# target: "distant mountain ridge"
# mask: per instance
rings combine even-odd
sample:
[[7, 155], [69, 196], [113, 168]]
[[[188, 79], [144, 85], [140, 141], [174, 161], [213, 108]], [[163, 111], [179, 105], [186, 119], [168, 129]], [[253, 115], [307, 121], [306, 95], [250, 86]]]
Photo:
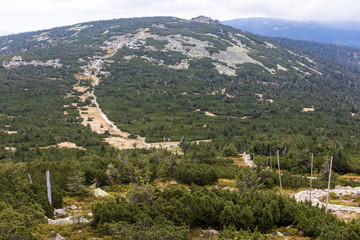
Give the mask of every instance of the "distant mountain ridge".
[[222, 23], [236, 28], [257, 34], [272, 37], [278, 37], [299, 40], [313, 41], [317, 42], [337, 44], [355, 47], [360, 47], [360, 22], [331, 22], [325, 23], [312, 21], [308, 22], [295, 21], [282, 19], [266, 18], [243, 18], [241, 19], [235, 19], [226, 21], [222, 21]]

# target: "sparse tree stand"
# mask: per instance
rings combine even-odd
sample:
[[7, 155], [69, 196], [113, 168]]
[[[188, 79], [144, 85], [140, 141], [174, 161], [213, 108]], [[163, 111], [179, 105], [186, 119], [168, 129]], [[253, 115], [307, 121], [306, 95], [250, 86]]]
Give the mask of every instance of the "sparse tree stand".
[[312, 194], [311, 196], [312, 190], [312, 178], [313, 164], [313, 154], [312, 152], [311, 163], [311, 167], [310, 182], [310, 194], [309, 199], [311, 203]]
[[279, 150], [277, 150], [277, 154], [278, 166], [279, 182], [280, 184], [280, 193], [282, 196], [282, 189], [281, 174], [280, 169], [279, 154]]
[[333, 156], [331, 156], [330, 164], [329, 173], [328, 185], [327, 198], [326, 203], [325, 214], [327, 214], [328, 210], [329, 193], [330, 189], [331, 172], [332, 168]]
[[48, 199], [50, 204], [52, 204], [51, 189], [50, 177], [50, 173], [48, 169], [46, 172], [47, 191]]

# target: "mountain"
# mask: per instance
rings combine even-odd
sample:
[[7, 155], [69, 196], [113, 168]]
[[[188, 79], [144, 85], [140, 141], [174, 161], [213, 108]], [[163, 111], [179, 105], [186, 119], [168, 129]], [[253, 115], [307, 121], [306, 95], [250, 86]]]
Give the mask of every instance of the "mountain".
[[[360, 128], [359, 108], [360, 86], [360, 71], [354, 66], [357, 53], [348, 48], [341, 52], [329, 45], [314, 45], [310, 42], [289, 42], [256, 35], [227, 26], [201, 15], [191, 21], [172, 17], [152, 17], [96, 21], [38, 31], [0, 37], [0, 231], [4, 239], [50, 239], [65, 237], [69, 239], [87, 239], [98, 237], [113, 239], [196, 239], [217, 235], [226, 239], [268, 238], [273, 231], [283, 231], [292, 237], [330, 239], [359, 239], [360, 225], [356, 220], [346, 223], [335, 216], [356, 207], [336, 205], [338, 196], [331, 195], [331, 211], [324, 219], [324, 209], [308, 203], [299, 203], [287, 196], [309, 186], [308, 174], [311, 168], [317, 175], [312, 182], [314, 188], [322, 189], [328, 187], [329, 163], [337, 174], [332, 174], [331, 187], [338, 185], [360, 187], [360, 182], [349, 180], [359, 178], [350, 174], [338, 177], [342, 173], [360, 174], [359, 162]], [[356, 195], [346, 187], [342, 200], [348, 205], [355, 205]], [[308, 192], [297, 192], [297, 200], [307, 198]], [[277, 194], [281, 180], [286, 194]], [[313, 201], [322, 201], [322, 194], [313, 194]], [[313, 168], [310, 167], [311, 153], [315, 154]], [[351, 63], [346, 63], [346, 53], [351, 53]], [[334, 57], [338, 52], [342, 54], [338, 60]]]
[[356, 22], [331, 22], [325, 23], [313, 21], [307, 22], [296, 21], [280, 19], [266, 18], [244, 18], [238, 19], [224, 21], [221, 23], [240, 29], [264, 36], [277, 37], [318, 42], [345, 45], [353, 47], [360, 47], [360, 23]]
[[[289, 135], [349, 136], [356, 134], [358, 101], [360, 91], [357, 71], [350, 68], [278, 43], [273, 40], [255, 35], [200, 18], [191, 21], [169, 17], [154, 18], [141, 18], [91, 22], [41, 31], [0, 37], [0, 73], [2, 89], [0, 110], [4, 116], [2, 123], [4, 132], [18, 131], [18, 135], [3, 134], [2, 144], [9, 147], [15, 136], [26, 135], [27, 143], [21, 142], [28, 147], [52, 145], [61, 140], [71, 140], [81, 146], [96, 144], [103, 138], [109, 143], [118, 146], [130, 146], [120, 136], [131, 136], [135, 138], [130, 145], [147, 147], [151, 142], [178, 141], [184, 136], [189, 140], [202, 140], [218, 138], [222, 136], [229, 137], [244, 136], [238, 144], [244, 146], [253, 134], [271, 139], [282, 139]], [[82, 137], [87, 125], [94, 131], [105, 136]], [[98, 115], [107, 116], [102, 120], [93, 117], [98, 110]], [[41, 141], [35, 140], [42, 136]]]

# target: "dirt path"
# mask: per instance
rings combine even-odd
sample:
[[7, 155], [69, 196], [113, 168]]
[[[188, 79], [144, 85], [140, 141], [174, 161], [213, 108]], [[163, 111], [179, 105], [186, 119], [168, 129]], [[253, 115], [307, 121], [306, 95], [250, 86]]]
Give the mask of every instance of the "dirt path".
[[149, 148], [152, 146], [146, 143], [144, 138], [139, 137], [136, 139], [132, 139], [128, 138], [130, 134], [126, 132], [120, 130], [103, 112], [98, 102], [95, 93], [95, 88], [99, 83], [101, 79], [94, 75], [76, 75], [78, 80], [91, 80], [92, 84], [92, 92], [86, 92], [87, 89], [79, 87], [77, 83], [74, 87], [77, 91], [84, 94], [80, 96], [80, 100], [85, 101], [88, 97], [92, 97], [92, 105], [84, 107], [83, 108], [79, 107], [78, 108], [80, 115], [83, 120], [82, 124], [85, 126], [89, 125], [91, 129], [99, 134], [103, 134], [107, 131], [111, 136], [105, 139], [109, 144], [120, 149], [143, 148]]
[[[82, 124], [85, 126], [89, 125], [91, 129], [99, 134], [103, 134], [107, 131], [110, 135], [110, 137], [103, 139], [108, 143], [113, 146], [120, 149], [147, 148], [173, 148], [180, 151], [178, 147], [179, 142], [168, 142], [150, 143], [146, 143], [146, 139], [137, 135], [137, 139], [133, 139], [129, 138], [130, 133], [125, 132], [120, 130], [103, 112], [97, 100], [95, 93], [95, 88], [101, 80], [100, 78], [93, 74], [89, 74], [86, 70], [85, 73], [76, 74], [75, 77], [78, 81], [74, 86], [73, 89], [84, 94], [79, 97], [81, 101], [85, 101], [87, 98], [92, 97], [92, 105], [84, 107], [78, 107], [78, 110], [82, 119], [83, 119]], [[80, 86], [81, 82], [85, 80], [91, 80], [92, 88], [91, 92], [88, 91], [88, 88]], [[96, 66], [92, 65], [88, 67], [96, 70]]]
[[[89, 125], [91, 129], [99, 134], [109, 133], [110, 137], [103, 139], [113, 146], [120, 149], [145, 148], [169, 148], [177, 152], [182, 150], [178, 146], [180, 142], [169, 142], [147, 143], [146, 142], [145, 138], [139, 136], [135, 139], [129, 138], [130, 133], [122, 131], [104, 114], [98, 102], [95, 93], [95, 87], [100, 84], [101, 78], [98, 76], [111, 74], [107, 72], [102, 71], [105, 60], [115, 55], [117, 51], [117, 48], [112, 46], [102, 48], [108, 53], [103, 56], [94, 56], [88, 63], [88, 64], [82, 67], [83, 72], [74, 75], [78, 81], [73, 87], [73, 89], [83, 94], [79, 97], [81, 101], [84, 101], [90, 97], [92, 98], [90, 106], [82, 107], [77, 107], [79, 111], [80, 115], [83, 120], [82, 124], [85, 126]], [[87, 81], [90, 80], [92, 87], [91, 93], [89, 92], [87, 87], [81, 86], [82, 81]], [[138, 38], [142, 37], [143, 32], [141, 31], [135, 36]], [[201, 140], [196, 142], [208, 142], [212, 140]], [[71, 96], [70, 93], [67, 97]], [[67, 110], [63, 113], [66, 114]]]

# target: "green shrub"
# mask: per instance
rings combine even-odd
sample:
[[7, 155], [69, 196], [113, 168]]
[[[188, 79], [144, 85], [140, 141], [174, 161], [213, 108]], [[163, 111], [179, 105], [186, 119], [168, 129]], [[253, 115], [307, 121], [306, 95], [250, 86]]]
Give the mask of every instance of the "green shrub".
[[180, 164], [175, 167], [174, 174], [174, 178], [178, 181], [185, 184], [189, 184], [190, 185], [194, 183], [195, 184], [203, 186], [215, 183], [218, 179], [218, 176], [214, 167], [206, 164], [196, 164], [189, 163], [185, 164]]

